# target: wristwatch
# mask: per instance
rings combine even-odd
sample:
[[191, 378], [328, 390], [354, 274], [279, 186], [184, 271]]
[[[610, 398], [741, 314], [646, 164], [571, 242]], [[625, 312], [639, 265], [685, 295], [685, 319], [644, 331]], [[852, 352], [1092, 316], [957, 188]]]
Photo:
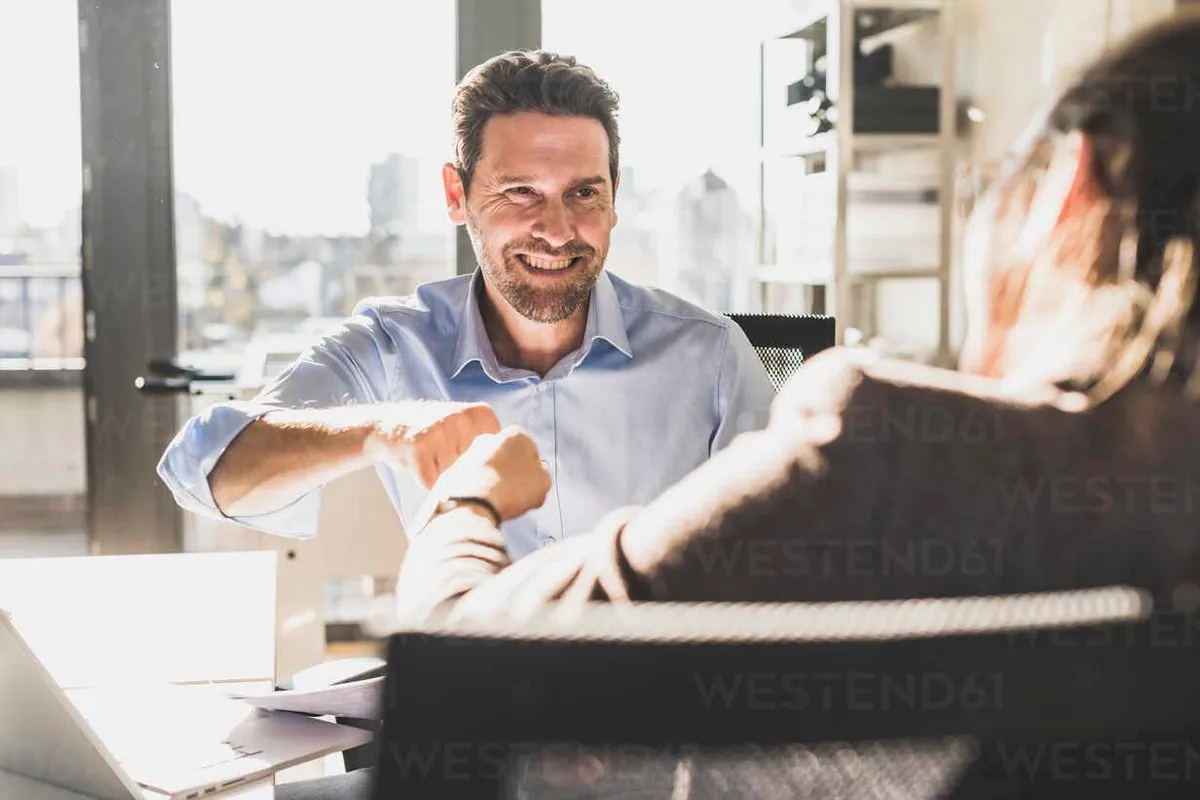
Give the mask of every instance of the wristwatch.
[[501, 526], [502, 518], [498, 510], [492, 502], [485, 498], [474, 496], [455, 496], [435, 499], [432, 495], [427, 498], [411, 523], [410, 530], [410, 535], [419, 535], [435, 517], [448, 512], [457, 507], [472, 505], [485, 511], [490, 516], [497, 529]]
[[493, 503], [485, 498], [473, 496], [451, 496], [438, 501], [434, 515], [444, 513], [461, 506], [473, 506], [481, 508], [489, 514], [497, 528], [501, 527], [502, 521], [501, 514]]

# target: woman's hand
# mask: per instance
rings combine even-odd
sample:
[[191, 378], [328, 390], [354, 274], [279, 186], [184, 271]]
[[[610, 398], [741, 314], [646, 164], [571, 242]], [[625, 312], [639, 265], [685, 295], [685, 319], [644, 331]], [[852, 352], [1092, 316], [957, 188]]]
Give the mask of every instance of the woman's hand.
[[543, 504], [551, 486], [550, 475], [540, 459], [536, 445], [530, 437], [518, 427], [508, 426], [496, 433], [477, 435], [470, 445], [438, 479], [432, 491], [439, 498], [462, 496], [481, 497], [491, 502], [500, 514], [502, 522], [514, 519]]
[[[398, 576], [396, 591], [396, 610], [401, 620], [421, 621], [443, 605], [469, 593], [489, 581], [511, 564], [501, 532], [489, 516], [468, 505], [431, 518], [412, 540]], [[477, 435], [468, 448], [440, 475], [427, 501], [427, 509], [436, 508], [442, 500], [452, 497], [477, 497], [490, 501], [505, 522], [543, 504], [550, 488], [550, 477], [539, 458], [536, 446], [529, 436], [514, 426], [493, 433]]]

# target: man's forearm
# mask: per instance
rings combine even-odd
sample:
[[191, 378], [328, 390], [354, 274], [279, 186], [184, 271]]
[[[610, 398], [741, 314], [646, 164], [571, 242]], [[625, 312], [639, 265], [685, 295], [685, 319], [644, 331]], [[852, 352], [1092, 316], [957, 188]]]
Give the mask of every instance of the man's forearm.
[[223, 514], [234, 517], [252, 516], [278, 510], [328, 482], [373, 463], [368, 442], [378, 426], [368, 406], [353, 406], [330, 409], [283, 409], [270, 412], [251, 423], [236, 437], [218, 461], [209, 478], [214, 501]]

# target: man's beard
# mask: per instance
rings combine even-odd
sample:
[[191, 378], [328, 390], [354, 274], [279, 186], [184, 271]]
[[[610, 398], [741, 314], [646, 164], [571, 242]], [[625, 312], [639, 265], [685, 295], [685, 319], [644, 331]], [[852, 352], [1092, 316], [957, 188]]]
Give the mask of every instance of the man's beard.
[[[557, 322], [568, 318], [587, 302], [604, 264], [606, 254], [586, 244], [572, 243], [554, 250], [536, 239], [505, 243], [498, 255], [484, 245], [476, 230], [470, 232], [481, 267], [490, 283], [517, 312], [531, 321], [547, 323]], [[568, 268], [576, 272], [575, 278], [550, 285], [537, 285], [526, 276], [526, 267], [517, 256], [518, 252], [556, 260], [579, 259], [577, 263]]]

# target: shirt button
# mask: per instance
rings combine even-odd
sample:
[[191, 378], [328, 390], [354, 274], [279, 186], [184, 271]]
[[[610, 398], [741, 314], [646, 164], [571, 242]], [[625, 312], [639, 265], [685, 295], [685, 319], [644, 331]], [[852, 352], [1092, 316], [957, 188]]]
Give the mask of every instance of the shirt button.
[[547, 391], [549, 387], [548, 383], [543, 382], [538, 384], [537, 389], [538, 393], [543, 393]]

